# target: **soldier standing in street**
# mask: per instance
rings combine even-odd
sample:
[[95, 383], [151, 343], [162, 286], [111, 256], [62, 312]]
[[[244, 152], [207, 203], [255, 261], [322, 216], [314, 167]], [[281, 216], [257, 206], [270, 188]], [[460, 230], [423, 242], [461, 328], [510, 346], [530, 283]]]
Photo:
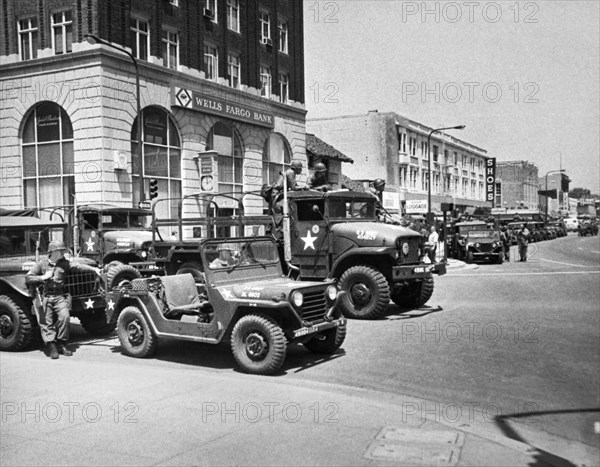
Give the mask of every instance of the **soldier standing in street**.
[[91, 272], [100, 275], [102, 270], [87, 265], [70, 263], [65, 257], [66, 247], [61, 241], [51, 241], [48, 250], [48, 259], [39, 261], [31, 268], [26, 277], [27, 286], [35, 286], [44, 285], [42, 300], [42, 311], [39, 323], [43, 340], [48, 349], [50, 358], [55, 359], [59, 358], [59, 353], [69, 357], [73, 354], [66, 346], [69, 336], [70, 298], [65, 289], [65, 281], [70, 272]]
[[526, 222], [521, 227], [517, 234], [517, 240], [520, 258], [519, 261], [522, 262], [527, 262], [527, 254], [530, 232], [527, 228]]
[[314, 173], [308, 178], [307, 185], [309, 189], [321, 191], [328, 191], [329, 189], [327, 174], [327, 169], [323, 163], [319, 162], [314, 165]]
[[510, 261], [510, 241], [507, 226], [503, 226], [501, 229], [501, 234], [500, 234], [503, 247], [504, 260], [506, 261]]

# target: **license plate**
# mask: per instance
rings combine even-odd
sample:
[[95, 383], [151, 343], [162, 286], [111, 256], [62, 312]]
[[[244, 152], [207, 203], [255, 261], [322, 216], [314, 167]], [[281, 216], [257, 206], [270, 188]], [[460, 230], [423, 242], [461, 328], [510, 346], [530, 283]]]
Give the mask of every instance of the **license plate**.
[[319, 332], [325, 328], [330, 328], [334, 326], [328, 326], [331, 325], [338, 326], [344, 324], [345, 320], [343, 317], [339, 319], [330, 323], [319, 324], [301, 328], [295, 331], [294, 332], [294, 337], [300, 337]]
[[418, 274], [419, 273], [426, 273], [431, 271], [432, 267], [433, 266], [430, 266], [426, 267], [418, 267], [414, 269], [414, 273]]

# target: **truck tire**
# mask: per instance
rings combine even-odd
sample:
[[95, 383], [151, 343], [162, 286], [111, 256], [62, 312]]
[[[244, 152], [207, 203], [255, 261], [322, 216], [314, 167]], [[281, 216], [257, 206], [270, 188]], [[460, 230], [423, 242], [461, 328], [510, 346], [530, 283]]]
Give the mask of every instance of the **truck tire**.
[[103, 336], [107, 335], [111, 333], [115, 330], [116, 326], [116, 319], [107, 324], [105, 313], [95, 313], [84, 316], [79, 316], [79, 320], [82, 326], [87, 333], [93, 336]]
[[434, 282], [433, 277], [428, 277], [419, 282], [415, 282], [393, 293], [392, 298], [393, 302], [398, 306], [402, 308], [418, 308], [426, 304], [432, 296], [434, 288]]
[[246, 315], [237, 322], [233, 329], [231, 339], [231, 346], [233, 357], [244, 372], [255, 374], [270, 375], [280, 369], [285, 359], [287, 350], [287, 341], [281, 328], [276, 321], [266, 315]]
[[0, 298], [0, 350], [7, 351], [19, 351], [25, 349], [31, 341], [33, 328], [29, 317], [17, 303], [7, 296], [2, 295]]
[[195, 282], [205, 283], [205, 276], [202, 271], [202, 267], [201, 262], [193, 261], [183, 263], [177, 271], [175, 275], [190, 273], [194, 278]]
[[339, 349], [344, 341], [346, 334], [346, 323], [344, 323], [335, 328], [330, 329], [318, 334], [308, 341], [303, 344], [307, 349], [316, 354], [321, 354], [330, 355]]
[[110, 290], [114, 287], [124, 285], [131, 282], [134, 279], [141, 277], [141, 273], [137, 269], [130, 265], [124, 264], [120, 264], [109, 268], [106, 275], [106, 279], [108, 290]]
[[376, 319], [382, 316], [386, 311], [390, 301], [390, 289], [387, 281], [383, 274], [375, 269], [368, 266], [353, 266], [344, 272], [339, 279], [339, 287], [346, 292], [342, 298], [341, 303], [344, 316], [356, 319]]
[[157, 346], [157, 340], [152, 331], [143, 313], [136, 306], [128, 306], [122, 310], [119, 316], [117, 324], [117, 331], [120, 343], [124, 353], [130, 356], [138, 358], [145, 358], [154, 354]]

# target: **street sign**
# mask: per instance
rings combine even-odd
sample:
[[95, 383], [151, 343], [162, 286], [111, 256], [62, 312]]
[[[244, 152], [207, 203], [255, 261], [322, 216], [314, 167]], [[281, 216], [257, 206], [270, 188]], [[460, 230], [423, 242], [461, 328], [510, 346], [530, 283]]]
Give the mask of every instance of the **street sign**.
[[151, 208], [151, 202], [149, 201], [143, 201], [139, 202], [139, 208], [142, 209], [150, 210]]

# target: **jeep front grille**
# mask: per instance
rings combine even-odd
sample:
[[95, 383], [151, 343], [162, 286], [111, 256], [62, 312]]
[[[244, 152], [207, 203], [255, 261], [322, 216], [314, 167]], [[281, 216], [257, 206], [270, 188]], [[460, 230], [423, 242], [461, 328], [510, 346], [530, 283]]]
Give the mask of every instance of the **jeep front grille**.
[[82, 297], [96, 295], [98, 292], [97, 277], [94, 273], [72, 273], [68, 275], [65, 281], [65, 287], [67, 292], [73, 297]]
[[[419, 253], [422, 249], [421, 244], [421, 240], [418, 238], [411, 238], [409, 239], [402, 239], [400, 242], [400, 247], [398, 251], [398, 264], [412, 264], [419, 263]], [[402, 251], [402, 245], [407, 242], [409, 246], [409, 253], [405, 256]]]
[[302, 316], [305, 321], [313, 322], [322, 319], [327, 311], [327, 306], [324, 289], [317, 291], [313, 291], [304, 293], [304, 301], [302, 307]]

